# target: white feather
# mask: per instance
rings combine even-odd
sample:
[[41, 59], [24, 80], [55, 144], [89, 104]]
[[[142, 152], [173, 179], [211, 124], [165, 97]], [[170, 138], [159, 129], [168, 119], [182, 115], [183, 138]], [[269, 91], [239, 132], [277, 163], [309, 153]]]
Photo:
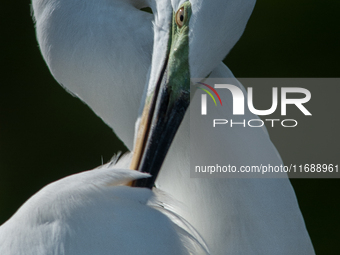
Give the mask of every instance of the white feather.
[[67, 177], [48, 185], [33, 196], [16, 212], [14, 216], [0, 227], [0, 255], [42, 255], [51, 254], [55, 255], [68, 254], [79, 255], [108, 254], [187, 254], [191, 253], [198, 254], [207, 254], [200, 243], [202, 240], [195, 240], [193, 228], [182, 229], [179, 219], [176, 225], [160, 211], [166, 211], [175, 217], [175, 213], [164, 209], [151, 190], [147, 189], [127, 187], [123, 185], [133, 180], [149, 176], [136, 171], [109, 167], [104, 167], [84, 172]]
[[[135, 254], [178, 254], [185, 251], [183, 247], [199, 247], [206, 251], [203, 238], [212, 254], [314, 254], [294, 192], [288, 179], [191, 179], [189, 173], [189, 118], [186, 116], [171, 147], [157, 182], [159, 187], [181, 204], [174, 212], [167, 210], [166, 214], [171, 216], [172, 221], [150, 205], [151, 191], [112, 185], [143, 176], [138, 173], [125, 170], [110, 171], [110, 163], [100, 169], [69, 177], [48, 186], [34, 196], [7, 222], [0, 229], [0, 254], [24, 254], [28, 255], [53, 254]], [[115, 0], [32, 0], [37, 30], [37, 36], [42, 53], [54, 77], [72, 93], [82, 99], [109, 125], [131, 150], [133, 145], [134, 124], [138, 116], [139, 106], [147, 91], [148, 73], [152, 82], [164, 61], [171, 14], [184, 0], [153, 1]], [[211, 77], [233, 77], [232, 73], [220, 62], [240, 37], [254, 6], [254, 0], [217, 0], [211, 1], [191, 0], [193, 13], [190, 23], [189, 48], [190, 71], [193, 76], [204, 77], [212, 71]], [[264, 129], [246, 130], [240, 132], [216, 133], [207, 138], [217, 144], [213, 154], [198, 145], [192, 153], [198, 161], [224, 158], [235, 165], [268, 162], [279, 165], [282, 161]], [[187, 240], [195, 240], [192, 245], [183, 245], [181, 241], [181, 230], [188, 232]], [[143, 6], [151, 6], [154, 15], [137, 10]], [[126, 165], [129, 160], [125, 158], [122, 164]], [[192, 225], [197, 231], [189, 231]], [[159, 204], [167, 205], [166, 199]], [[205, 126], [196, 126], [203, 130]]]

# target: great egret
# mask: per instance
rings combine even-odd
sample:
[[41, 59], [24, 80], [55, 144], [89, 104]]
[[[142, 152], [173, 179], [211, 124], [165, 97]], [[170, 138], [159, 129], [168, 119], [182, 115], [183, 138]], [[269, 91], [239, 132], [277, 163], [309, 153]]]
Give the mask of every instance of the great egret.
[[[110, 126], [131, 150], [133, 145], [134, 124], [138, 116], [139, 101], [144, 93], [143, 102], [157, 79], [166, 57], [172, 13], [176, 13], [185, 1], [93, 1], [66, 0], [44, 1], [34, 0], [33, 5], [37, 26], [38, 40], [44, 57], [54, 77], [69, 90], [84, 101]], [[157, 185], [186, 206], [177, 212], [196, 228], [206, 242], [212, 254], [312, 254], [313, 250], [300, 213], [293, 190], [286, 179], [271, 180], [249, 179], [236, 180], [230, 179], [190, 179], [188, 169], [188, 118], [185, 117], [157, 180]], [[191, 0], [192, 14], [189, 25], [189, 61], [186, 66], [190, 71], [192, 77], [205, 77], [210, 73], [210, 77], [233, 77], [231, 71], [220, 62], [240, 37], [254, 5], [254, 1], [216, 1], [212, 2]], [[75, 243], [78, 247], [87, 241], [67, 239], [64, 235], [73, 229], [61, 229], [72, 225], [54, 225], [55, 217], [39, 222], [29, 222], [27, 218], [34, 209], [24, 207], [0, 229], [0, 249], [6, 249], [3, 254], [18, 254], [28, 247], [39, 249], [41, 253], [84, 252], [72, 250]], [[265, 131], [259, 130], [255, 132], [246, 131], [222, 136], [217, 134], [212, 139], [222, 141], [214, 150], [219, 153], [216, 157], [228, 157], [236, 164], [249, 160], [281, 162]], [[27, 222], [34, 225], [47, 227], [55, 235], [63, 236], [68, 245], [56, 248], [51, 252], [50, 247], [41, 244], [46, 233], [19, 235], [17, 239], [12, 236]], [[93, 238], [100, 238], [105, 231], [100, 229], [103, 224], [88, 232], [78, 231]], [[138, 10], [147, 5], [153, 10], [154, 16]], [[191, 153], [201, 158], [207, 153], [197, 146], [197, 151]], [[132, 188], [128, 188], [127, 196], [121, 196], [123, 200], [134, 196]], [[128, 252], [134, 252], [139, 243], [133, 243]], [[52, 238], [51, 243], [55, 245], [60, 239]], [[134, 240], [140, 240], [138, 231]], [[81, 217], [82, 214], [74, 214], [73, 217]], [[146, 194], [141, 200], [147, 201]], [[103, 246], [99, 242], [98, 251]], [[92, 246], [87, 251], [97, 248]], [[38, 254], [35, 249], [31, 254]], [[77, 175], [70, 180], [75, 181]], [[65, 188], [72, 194], [72, 190]]]

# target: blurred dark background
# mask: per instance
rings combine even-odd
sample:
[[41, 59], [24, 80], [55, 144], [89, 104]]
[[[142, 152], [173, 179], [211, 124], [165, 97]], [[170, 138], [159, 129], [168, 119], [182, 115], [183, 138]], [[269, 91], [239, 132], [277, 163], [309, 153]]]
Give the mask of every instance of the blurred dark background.
[[[0, 224], [5, 221], [32, 195], [47, 184], [70, 174], [93, 168], [110, 159], [114, 153], [126, 150], [124, 146], [101, 120], [95, 116], [89, 108], [77, 99], [66, 93], [54, 80], [50, 74], [42, 58], [37, 45], [33, 23], [30, 14], [30, 1], [4, 1], [0, 18], [1, 30], [1, 52], [0, 65], [1, 69], [0, 106]], [[244, 35], [225, 60], [227, 64], [237, 77], [340, 77], [339, 52], [340, 33], [339, 18], [340, 2], [333, 0], [258, 0], [252, 17]], [[340, 247], [339, 241], [340, 222], [338, 218], [339, 212], [339, 179], [291, 179], [295, 189], [306, 224], [317, 254], [339, 254]], [[283, 157], [284, 162], [290, 162], [296, 155], [294, 143], [303, 144], [305, 137], [299, 141], [271, 133], [271, 138]], [[328, 125], [328, 130], [313, 130], [313, 135], [318, 136], [322, 133], [332, 132], [332, 125]], [[320, 152], [325, 154], [338, 148], [318, 148]], [[333, 140], [339, 143], [339, 135], [333, 130]], [[309, 152], [302, 150], [298, 152], [302, 156]], [[340, 109], [333, 109], [334, 114]]]

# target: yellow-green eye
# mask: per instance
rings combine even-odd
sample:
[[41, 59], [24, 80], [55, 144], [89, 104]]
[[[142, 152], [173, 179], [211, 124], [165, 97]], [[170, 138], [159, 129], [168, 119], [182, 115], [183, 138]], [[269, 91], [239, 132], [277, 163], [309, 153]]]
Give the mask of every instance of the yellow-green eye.
[[176, 23], [179, 28], [181, 28], [184, 24], [186, 16], [185, 14], [184, 7], [183, 7], [179, 9], [176, 14]]

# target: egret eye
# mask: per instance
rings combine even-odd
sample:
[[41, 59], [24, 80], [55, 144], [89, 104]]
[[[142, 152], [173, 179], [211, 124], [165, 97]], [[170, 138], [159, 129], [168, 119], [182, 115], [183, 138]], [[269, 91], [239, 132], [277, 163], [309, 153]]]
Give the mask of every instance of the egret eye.
[[179, 28], [181, 28], [184, 24], [186, 16], [184, 11], [184, 7], [183, 7], [179, 9], [176, 14], [176, 23]]

